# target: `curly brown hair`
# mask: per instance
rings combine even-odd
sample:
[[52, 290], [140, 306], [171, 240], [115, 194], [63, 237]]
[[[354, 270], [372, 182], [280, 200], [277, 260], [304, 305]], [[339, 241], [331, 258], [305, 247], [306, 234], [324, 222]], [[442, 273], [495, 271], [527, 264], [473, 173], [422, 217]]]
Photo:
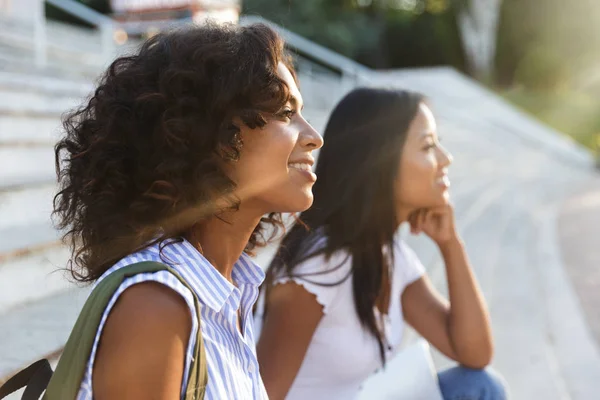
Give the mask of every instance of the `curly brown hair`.
[[[281, 38], [270, 27], [260, 24], [245, 26], [209, 24], [158, 34], [144, 43], [136, 54], [116, 59], [102, 76], [94, 93], [88, 102], [64, 117], [65, 136], [54, 147], [59, 190], [53, 201], [57, 228], [65, 231], [63, 239], [71, 248], [71, 259], [67, 267], [77, 281], [94, 281], [119, 259], [148, 245], [182, 235], [196, 223], [224, 211], [221, 199], [227, 198], [227, 209], [240, 204], [232, 195], [235, 185], [222, 170], [223, 161], [238, 159], [242, 144], [234, 121], [240, 121], [251, 129], [266, 126], [268, 116], [280, 111], [288, 101], [289, 88], [277, 74], [277, 66], [282, 61], [295, 74]], [[265, 244], [265, 225], [279, 225], [282, 217], [274, 213], [261, 220], [250, 239], [246, 251]]]

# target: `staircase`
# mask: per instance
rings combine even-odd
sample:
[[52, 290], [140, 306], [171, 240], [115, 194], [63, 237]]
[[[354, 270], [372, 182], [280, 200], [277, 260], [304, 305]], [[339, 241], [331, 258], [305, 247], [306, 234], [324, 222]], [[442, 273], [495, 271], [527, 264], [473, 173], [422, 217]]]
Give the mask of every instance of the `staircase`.
[[[448, 68], [375, 72], [342, 61], [318, 46], [284, 31], [290, 45], [309, 57], [299, 58], [299, 77], [306, 105], [305, 113], [315, 127], [322, 131], [333, 104], [352, 86], [360, 83], [417, 90], [427, 95], [438, 119], [440, 134], [455, 160], [450, 173], [458, 222], [492, 313], [497, 345], [494, 365], [508, 379], [515, 399], [590, 400], [600, 388], [600, 357], [563, 269], [554, 221], [557, 207], [566, 196], [589, 181], [593, 168], [592, 157], [580, 147], [520, 112], [464, 76]], [[50, 220], [55, 183], [53, 146], [60, 132], [60, 114], [84, 101], [93, 88], [93, 82], [105, 63], [95, 57], [100, 41], [92, 32], [58, 24], [49, 24], [50, 38], [48, 66], [43, 70], [33, 66], [33, 43], [25, 27], [0, 23], [0, 380], [35, 359], [48, 355], [56, 357], [89, 290], [69, 282], [63, 271], [69, 256]], [[427, 268], [433, 282], [443, 293], [446, 289], [443, 266], [433, 245], [423, 238], [406, 237]], [[364, 399], [384, 398], [393, 392], [395, 377], [393, 360], [384, 374], [374, 376], [366, 385]], [[258, 255], [258, 262], [266, 266], [277, 244], [272, 245]], [[450, 365], [442, 355], [434, 355], [438, 368]], [[406, 342], [414, 341], [415, 333], [408, 332]], [[352, 70], [359, 79], [348, 79], [348, 71]], [[332, 64], [323, 68], [323, 60]]]
[[60, 60], [52, 58], [49, 70], [39, 71], [32, 67], [33, 54], [25, 48], [11, 48], [4, 40], [0, 45], [0, 144], [0, 319], [0, 355], [0, 377], [4, 377], [31, 361], [54, 352], [62, 346], [87, 291], [75, 288], [60, 270], [65, 268], [68, 254], [51, 222], [52, 199], [56, 191], [53, 147], [60, 132], [60, 118], [62, 113], [78, 104], [91, 90], [91, 69], [86, 65], [79, 68], [60, 68]]

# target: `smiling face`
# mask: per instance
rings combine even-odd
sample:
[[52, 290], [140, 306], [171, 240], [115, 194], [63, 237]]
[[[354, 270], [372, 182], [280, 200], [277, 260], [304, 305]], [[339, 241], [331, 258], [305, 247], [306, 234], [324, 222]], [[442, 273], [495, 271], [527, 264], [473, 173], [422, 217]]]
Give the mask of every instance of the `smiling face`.
[[421, 103], [417, 113], [410, 126], [401, 155], [397, 181], [395, 191], [396, 202], [399, 216], [404, 217], [416, 209], [429, 208], [444, 205], [449, 202], [449, 192], [450, 182], [447, 174], [448, 168], [452, 161], [452, 156], [440, 145], [435, 120], [431, 111], [425, 104]]
[[227, 166], [228, 174], [237, 185], [236, 194], [241, 200], [242, 207], [255, 207], [260, 213], [279, 212], [300, 212], [310, 207], [313, 201], [312, 187], [316, 180], [316, 176], [312, 171], [314, 160], [312, 151], [320, 148], [323, 144], [323, 139], [302, 116], [303, 100], [292, 74], [284, 64], [280, 63], [278, 67], [278, 75], [288, 85], [291, 100], [275, 115], [269, 116], [267, 124], [261, 128], [251, 129], [245, 126], [241, 126], [241, 137], [243, 144], [239, 160]]

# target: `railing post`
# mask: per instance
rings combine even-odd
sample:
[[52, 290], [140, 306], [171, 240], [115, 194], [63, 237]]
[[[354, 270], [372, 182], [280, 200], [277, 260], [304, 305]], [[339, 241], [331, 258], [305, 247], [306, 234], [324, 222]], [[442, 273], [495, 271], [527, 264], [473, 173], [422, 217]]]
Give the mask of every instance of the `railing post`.
[[42, 68], [47, 65], [47, 55], [46, 24], [44, 0], [39, 0], [35, 2], [35, 9], [33, 10], [34, 16], [33, 20], [35, 53], [35, 63], [37, 67]]
[[353, 69], [348, 68], [344, 68], [341, 72], [342, 72], [341, 87], [342, 91], [341, 96], [345, 95], [347, 93], [357, 86], [358, 72]]
[[114, 34], [114, 28], [112, 23], [109, 22], [100, 24], [99, 28], [101, 36], [102, 57], [104, 63], [111, 61], [114, 56], [115, 44], [113, 36]]

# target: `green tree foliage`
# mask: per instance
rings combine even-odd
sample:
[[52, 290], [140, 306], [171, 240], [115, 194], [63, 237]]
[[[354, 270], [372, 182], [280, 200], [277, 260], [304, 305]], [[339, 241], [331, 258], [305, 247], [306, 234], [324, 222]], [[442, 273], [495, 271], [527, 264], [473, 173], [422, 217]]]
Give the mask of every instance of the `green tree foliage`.
[[[551, 85], [547, 89], [553, 89], [550, 77], [555, 76], [562, 81], [569, 76], [572, 77], [598, 56], [600, 32], [600, 10], [596, 0], [581, 0], [570, 2], [562, 0], [504, 0], [501, 15], [496, 56], [496, 81], [503, 86], [510, 86], [517, 82], [527, 86], [538, 87], [544, 81]], [[535, 69], [546, 78], [536, 76]]]
[[355, 58], [363, 49], [377, 47], [381, 32], [381, 28], [374, 19], [365, 13], [358, 12], [352, 1], [340, 0], [245, 0], [243, 4], [243, 14], [258, 14], [299, 34], [349, 57]]
[[583, 145], [594, 148], [600, 129], [600, 94], [597, 90], [579, 86], [578, 82], [583, 81], [600, 66], [599, 42], [600, 38], [600, 10], [596, 0], [565, 1], [561, 0], [504, 0], [501, 15], [496, 57], [496, 82], [505, 90], [503, 94], [508, 100], [521, 107], [552, 127], [568, 134]]
[[416, 67], [444, 65], [449, 65], [461, 70], [465, 70], [465, 62], [459, 34], [453, 10], [437, 13], [423, 12], [418, 14], [402, 12], [392, 12], [388, 13], [384, 34], [384, 41], [389, 62], [391, 67]]
[[568, 87], [569, 79], [569, 65], [557, 51], [551, 47], [540, 45], [529, 50], [520, 61], [515, 72], [515, 82], [528, 90], [541, 91], [539, 90], [552, 91], [558, 91]]
[[463, 70], [464, 61], [452, 5], [449, 0], [244, 0], [243, 5], [243, 14], [258, 14], [316, 42], [374, 68], [387, 68], [438, 65], [452, 65]]

